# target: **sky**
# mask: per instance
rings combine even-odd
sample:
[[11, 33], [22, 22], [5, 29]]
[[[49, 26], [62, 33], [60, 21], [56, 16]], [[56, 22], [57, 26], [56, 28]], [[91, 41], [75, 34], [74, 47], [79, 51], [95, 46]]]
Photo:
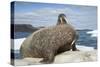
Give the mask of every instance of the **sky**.
[[14, 7], [14, 23], [17, 24], [30, 24], [34, 26], [35, 27], [44, 26], [46, 27], [56, 25], [58, 17], [58, 16], [60, 13], [64, 13], [66, 16], [70, 24], [72, 24], [72, 26], [73, 26], [77, 29], [97, 29], [97, 7], [95, 6], [85, 6], [79, 5], [63, 4], [55, 4], [45, 3], [27, 2], [15, 2]]

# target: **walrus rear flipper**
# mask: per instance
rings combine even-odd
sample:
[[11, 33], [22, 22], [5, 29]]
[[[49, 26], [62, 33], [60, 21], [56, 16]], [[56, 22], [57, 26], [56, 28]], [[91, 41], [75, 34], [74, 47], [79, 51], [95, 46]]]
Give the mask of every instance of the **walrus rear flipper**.
[[78, 51], [80, 50], [76, 48], [76, 42], [79, 37], [77, 32], [76, 35], [76, 36], [71, 45], [72, 45], [72, 51]]

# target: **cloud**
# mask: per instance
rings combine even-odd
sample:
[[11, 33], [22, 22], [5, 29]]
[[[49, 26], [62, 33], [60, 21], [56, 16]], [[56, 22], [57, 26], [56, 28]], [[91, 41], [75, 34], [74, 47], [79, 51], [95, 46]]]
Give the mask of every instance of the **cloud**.
[[[37, 9], [32, 11], [24, 12], [20, 13], [22, 12], [17, 12], [16, 10], [15, 15], [15, 24], [32, 24], [34, 26], [48, 26], [55, 25], [57, 21], [58, 15], [61, 13], [67, 14], [66, 15], [71, 24], [73, 24], [73, 26], [74, 26], [81, 29], [81, 28], [96, 28], [97, 20], [97, 14], [96, 14], [97, 12], [95, 7], [84, 7], [80, 6], [82, 7], [72, 7], [74, 8], [69, 7], [59, 8], [55, 8], [51, 7], [50, 9], [50, 7], [46, 8], [45, 6], [45, 8]], [[88, 27], [87, 26], [88, 24]]]
[[[27, 24], [28, 23], [34, 24], [34, 23], [41, 23], [41, 24], [44, 23], [45, 24], [45, 23], [49, 23], [50, 24], [51, 23], [52, 24], [52, 23], [56, 23], [57, 22], [57, 18], [59, 13], [60, 14], [60, 13], [65, 13], [66, 10], [63, 10], [64, 9], [42, 8], [42, 9], [37, 9], [37, 10], [34, 10], [29, 12], [26, 12], [26, 13], [15, 13], [15, 23], [21, 24], [20, 23], [26, 23]], [[50, 23], [49, 22], [50, 22]]]

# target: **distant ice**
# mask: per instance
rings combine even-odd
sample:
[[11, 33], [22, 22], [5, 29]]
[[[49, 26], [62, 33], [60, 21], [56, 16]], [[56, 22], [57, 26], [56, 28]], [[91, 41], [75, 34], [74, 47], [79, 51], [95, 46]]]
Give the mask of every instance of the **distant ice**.
[[12, 44], [11, 49], [18, 50], [20, 49], [21, 45], [26, 38], [22, 38], [18, 39], [11, 39], [11, 42], [15, 44]]
[[91, 37], [97, 37], [97, 30], [92, 30], [94, 31], [88, 31], [87, 34], [91, 34]]

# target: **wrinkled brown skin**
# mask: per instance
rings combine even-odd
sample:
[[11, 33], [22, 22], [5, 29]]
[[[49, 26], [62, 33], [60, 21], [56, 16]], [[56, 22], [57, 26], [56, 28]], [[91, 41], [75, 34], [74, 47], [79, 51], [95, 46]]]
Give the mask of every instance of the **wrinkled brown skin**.
[[[43, 60], [39, 62], [44, 63], [52, 63], [54, 61], [55, 55], [56, 55], [65, 51], [71, 50], [72, 49], [73, 51], [77, 50], [77, 49], [75, 45], [75, 43], [77, 39], [77, 34], [73, 27], [69, 24], [67, 24], [66, 25], [65, 20], [63, 24], [61, 21], [59, 22], [59, 20], [58, 20], [59, 24], [58, 24], [55, 26], [41, 29], [35, 32], [28, 37], [27, 38], [22, 44], [20, 50], [20, 52], [23, 58], [28, 57], [39, 58], [43, 58]], [[60, 17], [64, 18], [65, 17], [61, 17], [64, 15], [60, 16]], [[60, 25], [60, 22], [62, 23]], [[59, 17], [57, 18], [59, 19]]]

